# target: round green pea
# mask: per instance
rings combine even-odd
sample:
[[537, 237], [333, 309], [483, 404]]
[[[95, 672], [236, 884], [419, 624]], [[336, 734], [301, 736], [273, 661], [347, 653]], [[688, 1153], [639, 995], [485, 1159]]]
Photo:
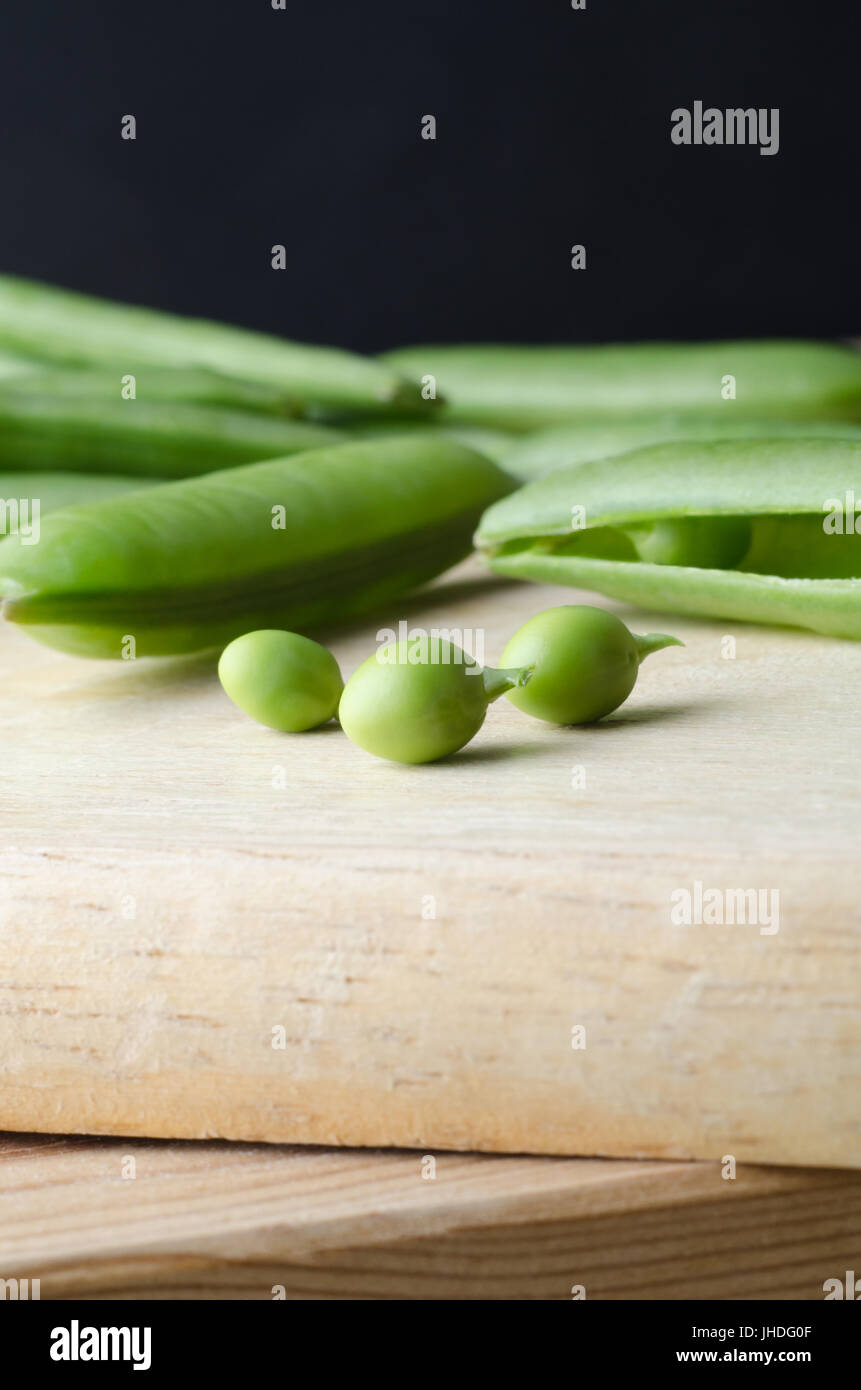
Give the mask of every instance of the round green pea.
[[528, 673], [500, 671], [482, 667], [456, 645], [447, 640], [418, 636], [385, 645], [366, 660], [346, 683], [337, 713], [343, 730], [353, 742], [366, 751], [390, 761], [412, 764], [434, 761], [460, 749], [471, 740], [483, 724], [489, 703], [520, 680], [528, 679]]
[[670, 518], [657, 521], [648, 526], [631, 528], [628, 533], [641, 560], [659, 565], [686, 566], [709, 569], [734, 569], [746, 555], [751, 542], [751, 528], [748, 519], [728, 516]]
[[598, 720], [621, 705], [634, 687], [640, 663], [649, 653], [671, 644], [684, 645], [675, 638], [661, 634], [634, 635], [617, 616], [601, 608], [584, 605], [573, 605], [554, 608], [538, 614], [521, 627], [508, 642], [502, 657], [503, 665], [535, 666], [527, 686], [509, 690], [507, 697], [519, 709], [542, 720], [565, 725], [588, 723]]
[[222, 652], [218, 667], [219, 678], [228, 697], [244, 712], [262, 724], [282, 732], [300, 732], [319, 726], [335, 716], [343, 685], [340, 669], [333, 655], [320, 644], [293, 632], [264, 629], [247, 633], [231, 641]]

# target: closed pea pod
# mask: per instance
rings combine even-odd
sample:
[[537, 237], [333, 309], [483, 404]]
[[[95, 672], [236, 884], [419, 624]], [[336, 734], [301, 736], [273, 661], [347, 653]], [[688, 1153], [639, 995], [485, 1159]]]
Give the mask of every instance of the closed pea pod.
[[0, 588], [5, 616], [45, 643], [81, 655], [123, 658], [133, 637], [136, 656], [163, 655], [224, 645], [235, 637], [257, 628], [285, 628], [306, 633], [324, 624], [345, 621], [436, 576], [470, 551], [472, 532], [485, 506], [511, 489], [512, 481], [487, 459], [451, 441], [405, 439], [346, 444], [149, 488], [129, 496], [66, 509], [44, 519], [39, 546], [27, 547], [15, 536], [0, 545]]
[[617, 616], [600, 608], [573, 604], [548, 610], [530, 619], [510, 639], [501, 658], [504, 666], [533, 666], [533, 673], [526, 686], [508, 691], [507, 698], [522, 711], [545, 721], [565, 725], [591, 723], [612, 712], [626, 700], [635, 685], [640, 664], [647, 655], [670, 645], [683, 645], [678, 639], [664, 634], [634, 635]]
[[13, 379], [19, 381], [26, 379], [34, 370], [38, 371], [43, 364], [28, 357], [0, 348], [0, 381], [4, 384]]
[[0, 388], [0, 460], [7, 468], [63, 469], [170, 478], [181, 478], [258, 460], [285, 456], [339, 442], [345, 435], [305, 420], [290, 420], [186, 402], [104, 399], [93, 397], [58, 396]]
[[275, 385], [250, 381], [202, 368], [163, 368], [147, 366], [135, 373], [119, 373], [111, 367], [57, 366], [33, 360], [17, 359], [17, 369], [4, 371], [0, 353], [0, 388], [15, 392], [16, 396], [39, 396], [55, 400], [98, 401], [108, 403], [136, 401], [142, 404], [165, 402], [217, 407], [283, 417], [302, 414], [301, 405], [293, 401], [287, 391]]
[[339, 706], [339, 719], [346, 735], [363, 750], [396, 763], [419, 764], [437, 760], [463, 748], [482, 727], [489, 704], [509, 689], [528, 680], [529, 671], [483, 668], [451, 641], [421, 635], [386, 645], [367, 659], [346, 684]]
[[14, 472], [0, 471], [0, 536], [7, 535], [16, 528], [12, 524], [16, 513], [18, 521], [24, 516], [30, 524], [38, 524], [43, 516], [66, 507], [120, 496], [139, 491], [147, 485], [147, 480], [128, 476], [36, 471]]
[[217, 322], [182, 317], [157, 310], [112, 302], [14, 276], [0, 276], [0, 349], [47, 362], [78, 366], [101, 366], [111, 369], [117, 377], [144, 371], [148, 367], [175, 368], [199, 367], [262, 385], [273, 385], [286, 394], [296, 407], [305, 410], [321, 407], [368, 412], [415, 410], [425, 413], [419, 387], [389, 365], [338, 349], [306, 345]]
[[837, 344], [792, 340], [692, 343], [652, 343], [575, 346], [459, 345], [403, 348], [384, 355], [385, 362], [417, 379], [432, 375], [445, 401], [440, 418], [518, 430], [538, 429], [558, 423], [671, 412], [696, 414], [703, 410], [731, 409], [733, 418], [775, 416], [796, 420], [861, 419], [861, 354]]
[[240, 709], [258, 722], [283, 732], [303, 732], [328, 722], [336, 713], [343, 683], [336, 659], [326, 648], [302, 635], [281, 630], [259, 630], [244, 634], [230, 642], [221, 654], [218, 667], [219, 678], [226, 694]]
[[345, 420], [341, 417], [334, 417], [333, 422], [337, 427], [346, 430], [352, 438], [385, 438], [398, 433], [405, 434], [416, 433], [418, 437], [452, 439], [473, 449], [505, 467], [505, 472], [512, 472], [505, 461], [508, 454], [515, 445], [518, 436], [505, 431], [478, 426], [450, 424], [437, 424], [434, 417], [427, 420], [413, 420], [382, 417], [368, 421], [356, 419]]
[[719, 408], [669, 412], [649, 411], [634, 415], [614, 414], [536, 430], [526, 435], [509, 435], [510, 442], [504, 453], [504, 465], [507, 472], [524, 482], [530, 482], [563, 468], [600, 459], [610, 459], [650, 445], [677, 441], [704, 442], [733, 439], [803, 437], [861, 439], [861, 426], [844, 420], [796, 420], [774, 417], [760, 417], [736, 412], [736, 401], [728, 400]]

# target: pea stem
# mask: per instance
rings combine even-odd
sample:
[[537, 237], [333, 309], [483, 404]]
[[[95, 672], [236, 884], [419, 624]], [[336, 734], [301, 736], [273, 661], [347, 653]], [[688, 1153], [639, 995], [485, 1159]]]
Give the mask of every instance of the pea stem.
[[482, 679], [489, 704], [508, 690], [526, 685], [532, 675], [534, 665], [523, 668], [502, 669], [487, 667], [483, 668]]
[[640, 664], [649, 655], [670, 645], [686, 645], [679, 639], [665, 634], [655, 633], [639, 635], [632, 633], [638, 650]]

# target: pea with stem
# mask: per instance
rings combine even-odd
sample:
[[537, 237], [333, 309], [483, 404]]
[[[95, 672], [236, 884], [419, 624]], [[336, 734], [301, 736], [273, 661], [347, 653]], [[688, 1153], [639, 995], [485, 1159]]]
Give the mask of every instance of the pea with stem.
[[612, 712], [627, 699], [636, 682], [640, 663], [650, 654], [669, 645], [684, 645], [677, 638], [663, 634], [634, 635], [617, 616], [601, 608], [585, 605], [568, 605], [547, 610], [533, 617], [516, 632], [506, 646], [502, 659], [504, 665], [533, 665], [534, 672], [527, 686], [511, 689], [506, 696], [520, 710], [542, 720], [563, 725], [591, 723]]
[[483, 724], [489, 704], [505, 692], [525, 685], [530, 675], [529, 670], [484, 668], [449, 640], [415, 636], [380, 648], [360, 666], [345, 686], [337, 715], [344, 731], [353, 742], [366, 751], [390, 761], [411, 764], [432, 762], [460, 749], [472, 739]]

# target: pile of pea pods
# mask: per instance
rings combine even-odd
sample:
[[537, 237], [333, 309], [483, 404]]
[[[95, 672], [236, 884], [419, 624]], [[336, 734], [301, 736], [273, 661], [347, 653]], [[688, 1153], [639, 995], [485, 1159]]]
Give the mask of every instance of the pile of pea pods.
[[4, 617], [42, 643], [76, 655], [130, 660], [214, 648], [222, 651], [222, 681], [241, 708], [280, 729], [299, 729], [335, 716], [356, 744], [396, 761], [427, 761], [465, 745], [501, 693], [526, 713], [564, 724], [600, 718], [628, 696], [642, 655], [672, 638], [635, 638], [605, 612], [575, 604], [538, 615], [510, 640], [501, 671], [482, 670], [462, 653], [424, 662], [414, 651], [374, 653], [343, 689], [336, 665], [309, 636], [392, 603], [477, 549], [491, 571], [514, 578], [573, 586], [655, 611], [781, 625], [855, 640], [861, 634], [861, 355], [840, 344], [790, 340], [548, 347], [489, 345], [405, 348], [374, 358], [84, 296], [33, 281], [0, 276], [0, 531], [0, 597]]

